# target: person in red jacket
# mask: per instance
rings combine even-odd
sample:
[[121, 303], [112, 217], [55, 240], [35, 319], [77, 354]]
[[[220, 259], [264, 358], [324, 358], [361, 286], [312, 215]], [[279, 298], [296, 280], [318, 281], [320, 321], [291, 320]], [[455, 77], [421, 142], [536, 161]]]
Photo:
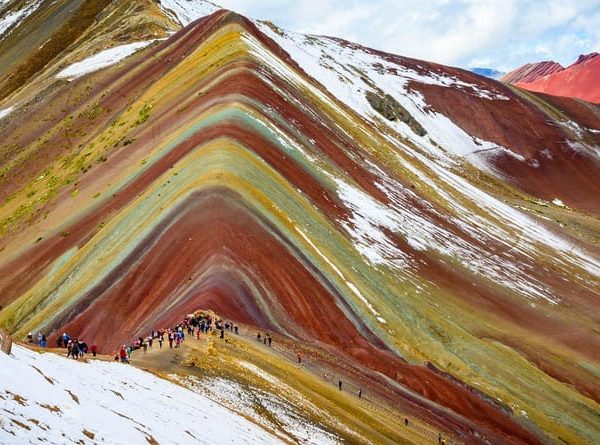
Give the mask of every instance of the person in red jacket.
[[93, 357], [96, 357], [98, 348], [96, 344], [92, 344], [90, 348], [91, 354], [92, 352]]

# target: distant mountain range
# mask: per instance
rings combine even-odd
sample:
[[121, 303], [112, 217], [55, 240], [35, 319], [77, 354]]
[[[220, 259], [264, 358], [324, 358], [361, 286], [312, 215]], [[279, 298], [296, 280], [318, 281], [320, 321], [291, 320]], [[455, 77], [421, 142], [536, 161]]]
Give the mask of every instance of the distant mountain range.
[[560, 96], [575, 97], [595, 103], [600, 103], [600, 54], [595, 52], [585, 55], [580, 55], [576, 61], [566, 68], [553, 61], [547, 61], [531, 64], [527, 64], [507, 74], [501, 80], [531, 91], [540, 92]]
[[483, 68], [479, 67], [469, 68], [471, 72], [479, 75], [515, 85], [526, 90], [560, 96], [580, 98], [593, 103], [600, 103], [600, 53], [594, 52], [586, 55], [580, 55], [574, 63], [566, 67], [555, 61], [544, 61], [526, 64], [507, 73], [491, 68]]

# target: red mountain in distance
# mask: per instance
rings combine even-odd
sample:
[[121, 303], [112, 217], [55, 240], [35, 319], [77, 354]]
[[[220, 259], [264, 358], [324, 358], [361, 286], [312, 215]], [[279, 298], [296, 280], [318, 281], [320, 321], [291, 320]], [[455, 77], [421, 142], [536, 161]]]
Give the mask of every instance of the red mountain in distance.
[[511, 72], [501, 79], [506, 82], [511, 83], [521, 88], [531, 91], [545, 93], [553, 95], [579, 98], [594, 103], [600, 103], [600, 54], [596, 52], [585, 55], [581, 55], [572, 65], [565, 68], [554, 62], [541, 62], [537, 64], [529, 64]]
[[553, 61], [541, 61], [543, 62], [529, 63], [524, 65], [504, 75], [500, 80], [508, 83], [515, 84], [519, 82], [525, 83], [534, 81], [539, 78], [545, 76], [564, 70], [564, 67], [558, 63]]

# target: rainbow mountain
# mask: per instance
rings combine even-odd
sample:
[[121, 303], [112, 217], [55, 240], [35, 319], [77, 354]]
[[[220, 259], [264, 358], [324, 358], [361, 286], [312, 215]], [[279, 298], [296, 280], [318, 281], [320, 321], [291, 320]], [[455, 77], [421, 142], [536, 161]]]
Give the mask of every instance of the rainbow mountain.
[[[0, 5], [0, 201], [0, 325], [21, 340], [30, 332], [47, 332], [52, 340], [64, 331], [95, 340], [104, 352], [199, 309], [209, 309], [250, 329], [268, 330], [288, 342], [309, 345], [332, 366], [337, 363], [389, 402], [387, 406], [451, 433], [457, 443], [593, 443], [600, 432], [600, 107], [583, 101], [532, 93], [460, 69], [384, 53], [332, 37], [296, 34], [201, 1], [94, 2], [4, 1]], [[397, 443], [395, 436], [372, 437], [373, 443]]]

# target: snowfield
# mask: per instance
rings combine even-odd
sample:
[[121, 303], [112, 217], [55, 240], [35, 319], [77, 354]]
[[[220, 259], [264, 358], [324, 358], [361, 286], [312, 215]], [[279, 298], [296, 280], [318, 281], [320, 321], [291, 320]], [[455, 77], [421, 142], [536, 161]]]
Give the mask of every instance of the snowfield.
[[243, 417], [229, 410], [206, 397], [128, 365], [94, 360], [86, 363], [64, 358], [52, 353], [41, 354], [14, 344], [12, 356], [0, 354], [0, 444], [48, 443], [57, 444], [80, 443], [139, 444], [158, 443], [162, 444], [235, 443], [269, 444], [280, 443], [278, 439]]

